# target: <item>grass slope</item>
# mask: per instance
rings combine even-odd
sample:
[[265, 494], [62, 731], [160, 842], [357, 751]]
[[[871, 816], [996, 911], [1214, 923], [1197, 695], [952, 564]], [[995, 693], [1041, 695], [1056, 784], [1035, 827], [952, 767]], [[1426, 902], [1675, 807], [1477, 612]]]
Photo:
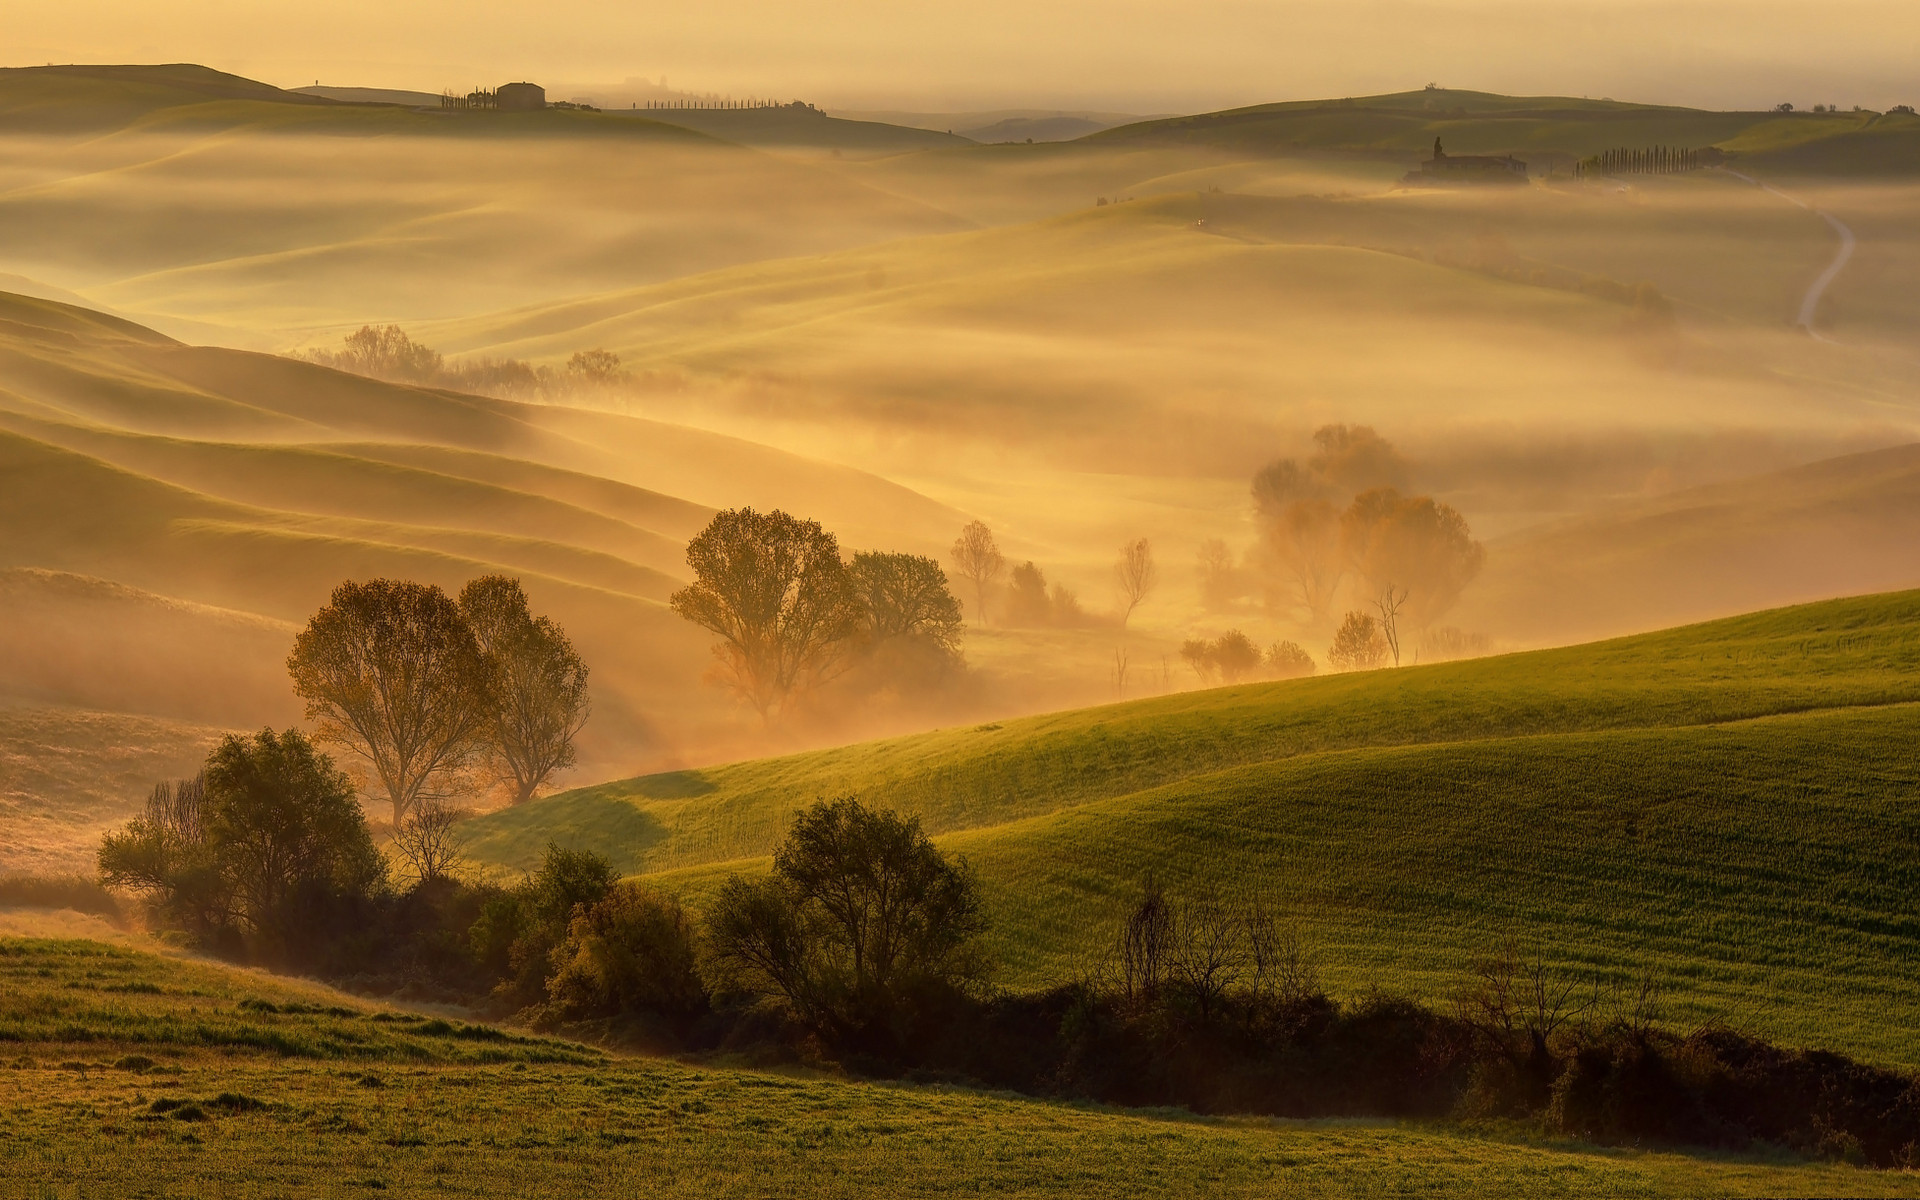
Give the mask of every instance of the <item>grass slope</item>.
[[351, 1194], [573, 1196], [588, 1194], [931, 1196], [962, 1192], [1037, 1198], [1129, 1193], [1174, 1196], [1484, 1195], [1547, 1191], [1563, 1195], [1914, 1195], [1913, 1177], [1773, 1159], [1596, 1150], [1576, 1143], [1531, 1144], [1495, 1133], [1377, 1123], [1237, 1121], [1102, 1110], [936, 1087], [845, 1082], [605, 1056], [578, 1046], [368, 1006], [318, 988], [84, 941], [0, 940], [0, 1035], [12, 1058], [0, 1080], [0, 1187], [79, 1195], [102, 1193], [301, 1197]]
[[1908, 967], [1920, 948], [1920, 813], [1910, 801], [1920, 776], [1905, 750], [1920, 726], [1920, 592], [1816, 604], [1597, 644], [1446, 665], [1222, 689], [577, 790], [477, 821], [473, 852], [500, 867], [529, 865], [549, 839], [603, 851], [628, 871], [655, 872], [696, 899], [730, 870], [759, 870], [793, 812], [816, 799], [849, 793], [911, 814], [978, 865], [996, 917], [995, 944], [1012, 984], [1047, 985], [1085, 969], [1106, 947], [1115, 921], [1150, 869], [1177, 888], [1267, 889], [1301, 920], [1339, 985], [1445, 990], [1474, 956], [1511, 935], [1565, 966], [1619, 983], [1643, 968], [1665, 976], [1679, 1017], [1731, 1016], [1791, 1042], [1826, 1044], [1902, 1064], [1920, 1059], [1920, 985]]

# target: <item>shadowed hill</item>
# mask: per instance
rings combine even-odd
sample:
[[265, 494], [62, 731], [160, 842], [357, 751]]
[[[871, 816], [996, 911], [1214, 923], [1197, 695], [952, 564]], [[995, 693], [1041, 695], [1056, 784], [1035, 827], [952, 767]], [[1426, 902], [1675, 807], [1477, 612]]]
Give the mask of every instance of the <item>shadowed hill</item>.
[[1719, 147], [1761, 166], [1791, 161], [1772, 150], [1782, 140], [1797, 147], [1798, 161], [1838, 174], [1912, 174], [1920, 168], [1905, 121], [1870, 113], [1816, 113], [1728, 112], [1561, 97], [1514, 97], [1446, 88], [1370, 97], [1272, 104], [1130, 124], [1088, 135], [1087, 142], [1212, 146], [1244, 153], [1277, 154], [1315, 152], [1427, 157], [1437, 136], [1453, 154], [1528, 153], [1551, 156], [1561, 165], [1611, 148], [1652, 146]]
[[746, 146], [832, 149], [868, 153], [898, 153], [930, 149], [959, 147], [972, 144], [969, 138], [946, 132], [901, 126], [874, 121], [838, 118], [798, 104], [775, 107], [732, 109], [609, 110], [609, 115], [650, 120], [695, 130], [724, 140]]

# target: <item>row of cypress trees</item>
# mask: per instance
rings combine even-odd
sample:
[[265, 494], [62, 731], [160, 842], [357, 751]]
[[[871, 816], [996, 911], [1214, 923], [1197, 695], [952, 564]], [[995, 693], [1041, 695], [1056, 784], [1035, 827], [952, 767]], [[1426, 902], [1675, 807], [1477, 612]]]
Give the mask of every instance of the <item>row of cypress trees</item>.
[[1621, 148], [1604, 151], [1579, 163], [1576, 168], [1576, 178], [1628, 174], [1674, 174], [1699, 169], [1702, 164], [1700, 150], [1686, 148], [1655, 146], [1639, 149]]

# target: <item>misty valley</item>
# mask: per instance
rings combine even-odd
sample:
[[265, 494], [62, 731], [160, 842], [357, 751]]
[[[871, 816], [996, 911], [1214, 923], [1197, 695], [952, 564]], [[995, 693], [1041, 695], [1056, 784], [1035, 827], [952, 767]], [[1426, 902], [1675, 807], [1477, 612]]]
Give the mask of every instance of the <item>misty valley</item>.
[[1076, 108], [923, 112], [632, 87], [286, 88], [206, 66], [0, 66], [0, 1144], [3, 1187], [44, 1196], [630, 1195], [1920, 1195], [1920, 120], [1910, 106], [1725, 109], [1439, 87], [1171, 114]]

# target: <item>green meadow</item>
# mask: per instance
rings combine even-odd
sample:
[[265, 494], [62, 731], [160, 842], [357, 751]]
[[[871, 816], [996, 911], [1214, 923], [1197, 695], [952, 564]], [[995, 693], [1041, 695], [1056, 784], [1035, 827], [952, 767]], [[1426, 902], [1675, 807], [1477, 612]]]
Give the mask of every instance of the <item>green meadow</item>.
[[37, 1197], [152, 1196], [235, 1197], [672, 1195], [878, 1197], [977, 1194], [1037, 1197], [1138, 1194], [1197, 1197], [1552, 1194], [1569, 1196], [1920, 1195], [1915, 1176], [1781, 1158], [1646, 1152], [1530, 1138], [1519, 1130], [1362, 1121], [1208, 1120], [1174, 1112], [1101, 1109], [920, 1083], [854, 1082], [818, 1072], [691, 1064], [610, 1055], [588, 1047], [372, 1005], [307, 985], [95, 942], [0, 939], [0, 1191]]
[[944, 848], [968, 855], [988, 892], [1005, 984], [1044, 987], [1098, 968], [1120, 918], [1150, 870], [1175, 891], [1259, 889], [1279, 901], [1318, 950], [1328, 979], [1349, 995], [1377, 985], [1444, 1001], [1474, 960], [1508, 939], [1605, 989], [1651, 972], [1664, 982], [1673, 1019], [1695, 1025], [1717, 1019], [1795, 1044], [1817, 1044], [1896, 1064], [1920, 1061], [1920, 980], [1910, 968], [1920, 944], [1920, 809], [1911, 801], [1920, 773], [1909, 752], [1920, 726], [1920, 593], [1902, 593], [1810, 605], [1596, 644], [1449, 664], [1205, 691], [580, 789], [476, 820], [470, 852], [499, 871], [529, 867], [549, 841], [606, 852], [625, 871], [655, 875], [695, 901], [728, 872], [760, 870], [795, 810], [844, 793], [919, 816]]

